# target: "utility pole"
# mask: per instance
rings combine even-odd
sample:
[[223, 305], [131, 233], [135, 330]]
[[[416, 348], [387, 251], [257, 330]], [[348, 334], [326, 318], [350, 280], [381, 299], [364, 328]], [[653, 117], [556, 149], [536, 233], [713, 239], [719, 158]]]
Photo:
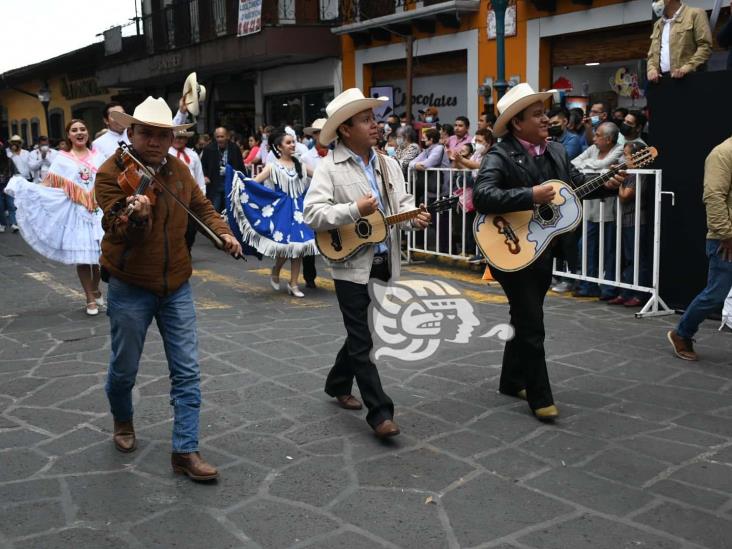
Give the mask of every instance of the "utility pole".
[[413, 83], [413, 43], [414, 39], [411, 34], [406, 37], [406, 109], [407, 123], [412, 125], [413, 121], [411, 117], [412, 111]]

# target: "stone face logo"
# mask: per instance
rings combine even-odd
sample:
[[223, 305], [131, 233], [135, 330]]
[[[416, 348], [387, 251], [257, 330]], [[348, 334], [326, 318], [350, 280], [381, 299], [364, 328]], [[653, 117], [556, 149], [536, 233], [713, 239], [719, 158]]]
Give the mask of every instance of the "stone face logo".
[[[369, 318], [371, 330], [381, 341], [374, 341], [372, 359], [390, 357], [405, 361], [415, 361], [425, 359], [436, 352], [442, 341], [461, 344], [468, 343], [475, 329], [480, 323], [470, 302], [454, 287], [443, 281], [403, 280], [393, 284], [371, 281], [369, 285], [371, 300]], [[505, 342], [513, 337], [513, 326], [502, 324], [494, 327], [481, 337], [497, 337]]]

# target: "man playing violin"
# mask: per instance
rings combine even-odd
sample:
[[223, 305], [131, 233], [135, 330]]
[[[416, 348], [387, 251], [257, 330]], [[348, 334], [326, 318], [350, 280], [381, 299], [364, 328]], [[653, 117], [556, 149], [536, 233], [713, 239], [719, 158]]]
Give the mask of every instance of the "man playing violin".
[[[142, 193], [130, 192], [127, 181], [139, 172], [134, 163], [120, 149], [99, 168], [95, 189], [97, 202], [104, 212], [103, 225], [105, 233], [101, 248], [102, 278], [109, 283], [107, 312], [111, 328], [111, 354], [106, 390], [114, 421], [114, 445], [120, 452], [133, 452], [136, 446], [133, 418], [132, 393], [148, 328], [154, 317], [162, 338], [171, 379], [170, 402], [174, 409], [172, 444], [172, 466], [175, 473], [184, 474], [195, 480], [210, 480], [218, 477], [217, 469], [203, 460], [198, 451], [199, 412], [201, 400], [195, 312], [189, 279], [193, 270], [185, 239], [190, 210], [218, 237], [223, 248], [233, 256], [241, 255], [241, 247], [199, 188], [186, 165], [168, 153], [176, 130], [186, 129], [190, 124], [175, 127], [170, 109], [163, 99], [148, 97], [131, 116], [121, 112], [110, 113], [116, 122], [127, 128], [133, 155], [155, 175], [154, 184]], [[188, 211], [174, 200], [173, 196], [188, 207]]]

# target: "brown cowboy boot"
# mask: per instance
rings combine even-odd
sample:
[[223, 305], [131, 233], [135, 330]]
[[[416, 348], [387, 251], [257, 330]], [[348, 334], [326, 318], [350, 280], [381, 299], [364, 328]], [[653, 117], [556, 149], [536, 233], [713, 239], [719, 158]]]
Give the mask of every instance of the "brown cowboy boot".
[[124, 453], [130, 453], [136, 449], [136, 441], [133, 423], [132, 420], [121, 422], [114, 419], [114, 431], [113, 440], [117, 450]]
[[216, 467], [205, 462], [201, 457], [199, 452], [192, 452], [190, 453], [172, 453], [171, 458], [172, 468], [176, 474], [184, 474], [193, 480], [200, 481], [206, 481], [218, 478], [218, 471]]

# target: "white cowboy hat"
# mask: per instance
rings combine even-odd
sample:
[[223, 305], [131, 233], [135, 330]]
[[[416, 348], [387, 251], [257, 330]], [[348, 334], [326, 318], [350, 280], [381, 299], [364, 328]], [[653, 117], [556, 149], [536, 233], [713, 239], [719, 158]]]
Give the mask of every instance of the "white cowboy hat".
[[166, 102], [161, 98], [154, 98], [150, 96], [140, 104], [136, 106], [132, 115], [123, 112], [115, 111], [110, 111], [110, 116], [112, 120], [127, 128], [134, 124], [138, 124], [170, 129], [173, 131], [185, 130], [194, 125], [196, 123], [191, 123], [179, 125], [174, 125], [172, 112]]
[[182, 95], [186, 106], [192, 116], [197, 117], [200, 111], [200, 103], [205, 101], [206, 97], [206, 88], [202, 85], [198, 84], [197, 79], [197, 74], [194, 72], [189, 74], [184, 83]]
[[498, 101], [497, 106], [499, 115], [493, 127], [493, 134], [497, 137], [503, 137], [508, 131], [507, 127], [512, 118], [533, 104], [540, 101], [543, 102], [552, 97], [556, 90], [551, 90], [544, 92], [535, 92], [528, 83], [520, 83], [512, 88]]
[[327, 146], [335, 140], [337, 136], [336, 131], [339, 126], [356, 114], [365, 110], [378, 107], [389, 101], [388, 97], [370, 98], [366, 98], [359, 88], [352, 88], [343, 92], [333, 99], [326, 107], [327, 119], [322, 128], [319, 138], [321, 145]]
[[19, 135], [15, 134], [9, 140], [9, 142], [18, 142], [22, 143], [23, 141], [23, 140]]
[[326, 118], [319, 118], [312, 122], [312, 125], [303, 129], [303, 134], [312, 136], [314, 132], [320, 132], [324, 125], [327, 120]]

